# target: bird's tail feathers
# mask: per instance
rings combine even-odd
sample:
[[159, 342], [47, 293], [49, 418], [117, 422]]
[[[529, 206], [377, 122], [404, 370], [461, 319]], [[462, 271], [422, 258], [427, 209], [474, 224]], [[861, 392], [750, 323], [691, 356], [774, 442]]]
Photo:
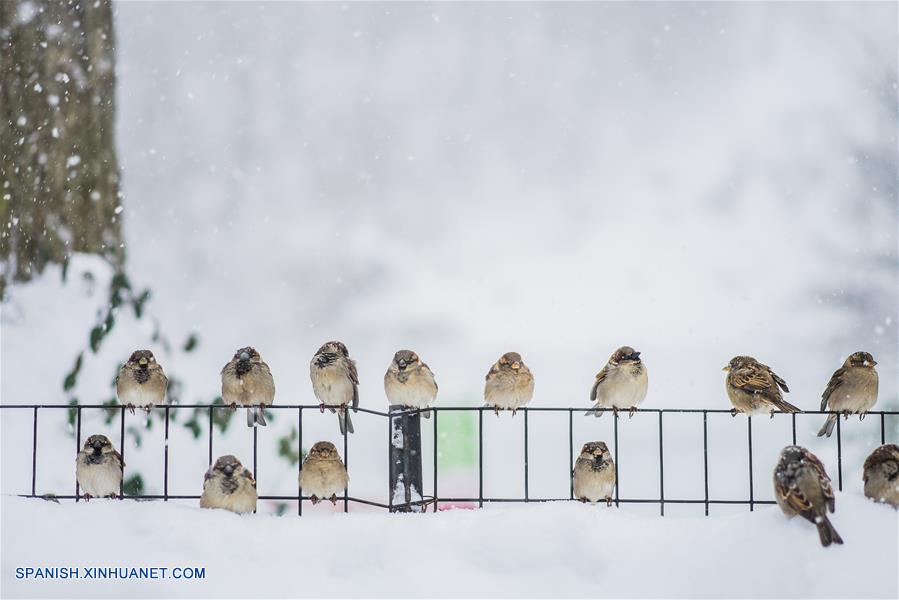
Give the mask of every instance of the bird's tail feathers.
[[258, 426], [267, 426], [264, 414], [264, 409], [261, 407], [247, 407], [247, 427], [255, 427], [258, 422]]
[[826, 547], [831, 545], [832, 543], [843, 544], [843, 540], [835, 529], [832, 524], [826, 516], [822, 516], [816, 523], [822, 546]]
[[835, 414], [830, 414], [827, 418], [824, 424], [817, 434], [818, 437], [830, 437], [836, 424], [838, 420], [839, 416]]
[[349, 411], [343, 410], [339, 410], [337, 413], [340, 431], [341, 435], [345, 435], [347, 433], [354, 433], [354, 429], [350, 415]]
[[786, 413], [796, 413], [801, 412], [801, 409], [782, 399], [773, 402], [773, 405], [779, 410]]

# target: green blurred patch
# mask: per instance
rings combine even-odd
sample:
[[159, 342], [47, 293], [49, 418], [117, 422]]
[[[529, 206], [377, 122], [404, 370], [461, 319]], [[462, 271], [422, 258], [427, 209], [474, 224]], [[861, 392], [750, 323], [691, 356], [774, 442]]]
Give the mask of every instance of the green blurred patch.
[[477, 462], [477, 413], [464, 411], [447, 411], [439, 413], [437, 425], [438, 438], [438, 461], [440, 469], [449, 468], [469, 468]]

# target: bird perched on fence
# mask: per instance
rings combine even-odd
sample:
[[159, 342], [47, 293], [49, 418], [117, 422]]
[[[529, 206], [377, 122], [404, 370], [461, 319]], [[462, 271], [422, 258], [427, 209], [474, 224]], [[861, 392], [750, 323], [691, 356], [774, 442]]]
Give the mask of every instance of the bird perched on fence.
[[734, 417], [739, 411], [748, 415], [768, 412], [773, 417], [775, 409], [784, 412], [800, 412], [799, 408], [785, 401], [781, 392], [790, 392], [786, 382], [766, 365], [749, 356], [735, 356], [723, 370], [728, 373], [726, 377], [726, 387], [729, 398], [733, 406], [732, 413]]
[[83, 493], [86, 502], [92, 497], [108, 497], [115, 498], [120, 491], [123, 478], [123, 469], [125, 465], [121, 455], [114, 448], [111, 442], [106, 436], [98, 434], [89, 437], [76, 457], [76, 479]]
[[[435, 400], [438, 390], [434, 375], [427, 364], [423, 363], [415, 352], [408, 350], [401, 350], [396, 352], [384, 376], [384, 386], [389, 405], [400, 405], [412, 408], [426, 408]], [[423, 412], [424, 418], [430, 418], [430, 411]]]
[[116, 389], [119, 402], [130, 410], [133, 415], [136, 407], [143, 408], [149, 413], [155, 405], [164, 405], [166, 401], [166, 392], [168, 380], [161, 365], [157, 362], [151, 350], [137, 350], [132, 353], [127, 361], [121, 368], [116, 379]]
[[275, 388], [272, 374], [268, 366], [261, 358], [260, 354], [253, 347], [245, 347], [236, 351], [233, 357], [223, 368], [221, 372], [222, 386], [222, 398], [224, 403], [234, 410], [237, 404], [247, 407], [247, 427], [254, 427], [256, 423], [262, 426], [267, 426], [264, 414], [264, 407], [274, 404]]
[[864, 495], [878, 502], [890, 503], [894, 508], [899, 508], [899, 446], [892, 444], [885, 444], [874, 450], [865, 461], [863, 471]]
[[200, 500], [200, 508], [219, 508], [240, 514], [255, 512], [258, 498], [256, 487], [256, 483], [252, 472], [244, 467], [238, 459], [232, 455], [225, 455], [218, 458], [214, 464], [206, 473], [204, 477], [203, 490]]
[[799, 515], [816, 525], [822, 545], [826, 547], [834, 543], [842, 544], [843, 540], [836, 531], [827, 516], [828, 512], [833, 513], [835, 508], [835, 500], [830, 480], [821, 461], [807, 449], [793, 444], [781, 450], [780, 459], [774, 470], [773, 479], [776, 501], [784, 513], [791, 517]]
[[484, 395], [486, 405], [494, 407], [495, 413], [499, 416], [499, 410], [512, 410], [513, 415], [531, 400], [534, 390], [534, 378], [527, 366], [523, 362], [521, 356], [516, 352], [507, 352], [499, 358], [497, 362], [493, 364], [486, 376]]
[[[877, 363], [869, 353], [860, 351], [850, 355], [839, 369], [834, 372], [822, 396], [821, 411], [829, 410], [843, 413], [846, 419], [852, 414], [858, 413], [860, 421], [877, 402], [879, 380], [877, 371], [873, 368]], [[840, 415], [830, 414], [817, 435], [830, 437]]]
[[645, 366], [640, 358], [641, 353], [628, 346], [624, 346], [619, 348], [612, 354], [607, 363], [597, 375], [590, 393], [590, 400], [596, 403], [593, 410], [587, 411], [586, 415], [592, 415], [599, 418], [602, 414], [601, 408], [612, 408], [617, 417], [618, 409], [629, 409], [629, 417], [633, 415], [639, 405], [644, 401], [648, 386], [648, 374]]
[[309, 494], [314, 505], [324, 499], [330, 499], [333, 505], [337, 503], [337, 494], [342, 494], [348, 485], [349, 476], [336, 448], [333, 443], [325, 441], [318, 441], [310, 450], [302, 465], [299, 477], [299, 484], [301, 489]]
[[354, 429], [350, 415], [347, 410], [349, 405], [356, 411], [359, 405], [358, 376], [355, 361], [349, 358], [347, 347], [339, 341], [331, 341], [322, 345], [313, 357], [310, 366], [310, 375], [312, 382], [314, 395], [318, 399], [322, 413], [328, 407], [331, 412], [337, 412], [340, 434], [353, 433]]
[[607, 506], [611, 506], [616, 482], [616, 472], [615, 465], [608, 448], [605, 442], [589, 442], [584, 445], [572, 471], [574, 497], [582, 502], [596, 502], [602, 499], [606, 501]]

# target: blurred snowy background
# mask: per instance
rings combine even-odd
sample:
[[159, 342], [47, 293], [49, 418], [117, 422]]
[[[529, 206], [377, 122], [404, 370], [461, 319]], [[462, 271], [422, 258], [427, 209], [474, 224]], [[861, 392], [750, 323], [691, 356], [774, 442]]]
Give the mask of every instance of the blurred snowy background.
[[[520, 4], [116, 3], [117, 139], [127, 272], [135, 287], [153, 291], [142, 320], [124, 310], [96, 353], [86, 351], [76, 386], [63, 393], [63, 380], [107, 306], [110, 271], [98, 257], [75, 256], [64, 284], [58, 266], [8, 290], [2, 309], [2, 403], [107, 402], [116, 368], [134, 349], [148, 347], [179, 381], [181, 403], [209, 402], [220, 392], [219, 371], [238, 346], [254, 345], [273, 369], [279, 403], [313, 403], [307, 363], [321, 343], [335, 338], [346, 342], [359, 367], [362, 406], [385, 409], [382, 376], [395, 350], [414, 348], [437, 374], [440, 405], [480, 404], [485, 372], [504, 351], [519, 351], [536, 376], [535, 406], [587, 406], [592, 378], [615, 348], [626, 343], [642, 351], [651, 377], [646, 407], [729, 408], [721, 368], [735, 354], [753, 354], [788, 380], [793, 404], [815, 411], [829, 377], [850, 352], [865, 349], [880, 362], [880, 409], [897, 409], [897, 13], [895, 4], [632, 3]], [[531, 414], [530, 496], [568, 496], [567, 416]], [[649, 413], [621, 423], [621, 497], [658, 496], [657, 417]], [[695, 415], [666, 419], [666, 497], [702, 498], [702, 428]], [[485, 417], [485, 495], [522, 496], [521, 419]], [[712, 498], [747, 498], [745, 418], [710, 417]], [[386, 501], [385, 422], [360, 414], [350, 443], [351, 495]], [[63, 412], [42, 411], [37, 493], [74, 493], [74, 443]], [[442, 493], [477, 494], [475, 417], [459, 417], [441, 426]], [[3, 494], [30, 490], [31, 413], [3, 411]], [[277, 439], [290, 435], [296, 416], [282, 411], [260, 435], [260, 493], [296, 494], [296, 469], [278, 450]], [[207, 463], [203, 420], [199, 439], [179, 425], [172, 432], [170, 494], [198, 494]], [[162, 493], [161, 429], [130, 417], [125, 461], [144, 478], [146, 493]], [[770, 468], [789, 435], [789, 420], [754, 419], [755, 498], [771, 499]], [[860, 490], [860, 464], [880, 439], [880, 421], [870, 418], [843, 428], [845, 489]], [[216, 432], [215, 455], [232, 452], [249, 462], [252, 438], [240, 415], [224, 433]], [[835, 440], [815, 440], [821, 417], [799, 417], [799, 440], [820, 454], [836, 479]], [[575, 444], [611, 437], [611, 421], [575, 415]], [[304, 425], [304, 444], [337, 437], [336, 418], [312, 414]], [[119, 427], [85, 415], [84, 435]], [[171, 336], [171, 351], [152, 338], [156, 322]], [[430, 482], [430, 432], [425, 421], [425, 481]], [[669, 507], [672, 514], [700, 514], [702, 506]], [[896, 419], [886, 420], [887, 441], [896, 441]], [[178, 348], [193, 334], [199, 342], [191, 353]]]

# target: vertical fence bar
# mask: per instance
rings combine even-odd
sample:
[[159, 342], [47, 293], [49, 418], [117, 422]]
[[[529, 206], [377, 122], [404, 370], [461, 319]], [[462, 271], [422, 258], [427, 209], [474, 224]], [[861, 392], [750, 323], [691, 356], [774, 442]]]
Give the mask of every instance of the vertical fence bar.
[[387, 426], [388, 438], [387, 450], [388, 452], [388, 510], [390, 513], [394, 513], [393, 499], [394, 495], [392, 473], [392, 462], [393, 458], [392, 454], [393, 432], [393, 418], [388, 408]]
[[37, 453], [38, 407], [36, 405], [33, 409], [33, 434], [32, 473], [31, 496], [36, 496], [36, 469], [37, 461], [36, 457]]
[[[81, 448], [81, 407], [78, 405], [76, 415], [76, 452], [80, 452]], [[80, 499], [80, 488], [76, 475], [75, 497], [76, 496], [75, 500], [77, 503]]]
[[302, 489], [299, 482], [299, 476], [301, 472], [303, 463], [303, 443], [302, 420], [302, 407], [298, 407], [298, 421], [297, 425], [298, 429], [298, 481], [297, 486], [298, 512], [298, 516], [302, 516]]
[[483, 508], [483, 408], [478, 408], [479, 421], [478, 432], [479, 442], [479, 459], [478, 457], [479, 465], [479, 508]]
[[707, 425], [707, 411], [703, 409], [703, 451], [704, 473], [704, 504], [705, 516], [708, 516], [709, 512], [709, 492], [708, 469], [708, 448]]
[[164, 462], [164, 501], [168, 501], [168, 478], [169, 456], [169, 405], [165, 405], [165, 419]]
[[121, 406], [121, 413], [120, 436], [120, 454], [123, 465], [123, 475], [122, 480], [120, 483], [120, 499], [124, 499], [124, 481], [125, 447], [125, 406]]
[[435, 514], [438, 510], [438, 433], [437, 422], [438, 410], [433, 410], [431, 411], [433, 418], [433, 486], [434, 508]]
[[838, 413], [837, 418], [837, 442], [838, 464], [838, 487], [839, 491], [842, 491], [842, 460], [841, 437], [841, 433], [840, 416]]
[[747, 417], [748, 445], [749, 469], [749, 508], [751, 512], [754, 510], [754, 494], [753, 471], [752, 444], [752, 418], [750, 414]]
[[792, 445], [796, 445], [797, 441], [796, 432], [796, 414], [794, 411], [792, 414], [791, 412], [792, 428]]
[[660, 485], [660, 512], [661, 516], [664, 516], [664, 475], [663, 460], [664, 456], [663, 447], [663, 413], [660, 409], [659, 413], [659, 463]]
[[881, 445], [885, 444], [886, 443], [885, 438], [885, 413], [882, 412], [880, 416], [881, 426]]
[[[208, 444], [208, 463], [210, 467], [213, 462], [213, 428], [214, 424], [213, 419], [213, 406], [209, 406], [209, 421]], [[255, 471], [254, 474], [255, 477]]]
[[619, 441], [618, 430], [618, 415], [616, 410], [613, 414], [614, 444], [614, 457], [616, 474], [615, 497], [615, 503], [616, 507], [619, 507], [619, 499], [620, 477], [619, 454], [618, 445]]
[[529, 502], [529, 483], [528, 452], [528, 410], [526, 406], [522, 409], [524, 412], [524, 489], [525, 493], [524, 498], [526, 503]]
[[[348, 428], [345, 428], [343, 434], [343, 455], [345, 467], [349, 473], [348, 446]], [[348, 513], [348, 482], [344, 489], [343, 506], [343, 512]], [[346, 419], [349, 421], [349, 416], [347, 413]]]
[[258, 433], [258, 428], [254, 423], [253, 430], [253, 474], [256, 481], [257, 490], [259, 485], [259, 479], [257, 459]]
[[569, 448], [569, 463], [570, 495], [570, 499], [574, 500], [573, 487], [573, 476], [574, 462], [573, 449], [574, 451], [573, 442], [573, 409], [569, 409], [568, 412]]

